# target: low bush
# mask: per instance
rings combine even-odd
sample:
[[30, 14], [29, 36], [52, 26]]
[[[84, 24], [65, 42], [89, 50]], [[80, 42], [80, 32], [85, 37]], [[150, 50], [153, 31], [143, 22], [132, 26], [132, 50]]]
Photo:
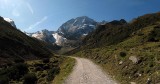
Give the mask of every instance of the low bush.
[[36, 73], [38, 71], [42, 71], [44, 70], [40, 67], [38, 65], [35, 69]]
[[42, 68], [45, 70], [49, 69], [51, 68], [47, 65], [46, 65]]
[[49, 81], [50, 81], [54, 79], [55, 75], [59, 74], [60, 70], [60, 68], [58, 67], [54, 67], [48, 72], [47, 79]]
[[[19, 80], [24, 74], [28, 73], [28, 68], [26, 64], [20, 63], [21, 64], [12, 65], [14, 66], [1, 70], [0, 71], [0, 77], [5, 77], [10, 79], [11, 81], [11, 79], [15, 80]], [[0, 84], [1, 84], [1, 83], [0, 82]]]
[[13, 62], [18, 63], [24, 63], [24, 60], [19, 58], [13, 60], [15, 61]]
[[49, 58], [45, 58], [41, 61], [43, 61], [43, 63], [49, 63], [50, 59]]
[[7, 76], [3, 76], [1, 77], [0, 75], [0, 84], [9, 84], [9, 78]]
[[24, 81], [23, 84], [37, 84], [37, 80], [38, 80], [35, 74], [33, 73], [28, 73], [30, 74], [26, 74], [24, 77]]
[[15, 66], [18, 70], [20, 75], [24, 75], [25, 74], [29, 71], [28, 68], [27, 64], [21, 63], [17, 64]]
[[118, 54], [122, 57], [125, 57], [126, 55], [126, 53], [125, 52], [121, 52]]
[[34, 67], [39, 67], [43, 68], [44, 64], [40, 63], [36, 63], [38, 64], [34, 64]]

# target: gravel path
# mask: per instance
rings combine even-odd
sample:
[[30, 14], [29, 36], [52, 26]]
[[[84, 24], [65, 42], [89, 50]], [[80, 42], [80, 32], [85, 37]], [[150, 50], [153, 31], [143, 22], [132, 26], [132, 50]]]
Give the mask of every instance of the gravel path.
[[115, 81], [110, 78], [110, 76], [109, 76], [102, 71], [99, 66], [96, 65], [91, 61], [87, 59], [82, 58], [74, 57], [75, 58], [77, 62], [75, 66], [74, 65], [74, 69], [73, 71], [67, 79], [68, 80], [65, 80], [64, 84], [117, 84]]

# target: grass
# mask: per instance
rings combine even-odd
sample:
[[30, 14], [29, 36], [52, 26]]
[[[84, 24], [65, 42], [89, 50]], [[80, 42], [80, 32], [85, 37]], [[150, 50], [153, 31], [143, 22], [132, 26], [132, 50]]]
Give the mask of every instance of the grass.
[[[75, 63], [75, 59], [69, 57], [61, 56], [54, 56], [51, 58], [47, 58], [39, 60], [31, 60], [25, 61], [24, 65], [23, 63], [24, 66], [25, 63], [26, 67], [21, 65], [23, 64], [19, 63], [18, 64], [14, 64], [14, 66], [9, 67], [8, 65], [7, 68], [4, 68], [0, 69], [0, 84], [2, 83], [3, 84], [2, 82], [6, 82], [7, 84], [9, 83], [20, 84], [24, 82], [25, 76], [26, 74], [30, 73], [34, 73], [35, 75], [33, 77], [35, 79], [34, 77], [36, 77], [37, 84], [48, 84], [52, 83], [52, 82], [55, 78], [54, 84], [62, 84], [63, 80], [67, 79], [66, 78], [72, 70]], [[30, 78], [32, 79], [32, 76], [29, 75], [29, 80]], [[9, 79], [9, 78], [11, 74], [12, 79]], [[25, 70], [27, 69], [27, 73]], [[24, 72], [25, 71], [25, 74]]]
[[73, 69], [74, 64], [75, 66], [75, 59], [73, 58], [68, 57], [64, 57], [64, 60], [62, 64], [60, 64], [60, 68], [61, 68], [60, 72], [55, 78], [53, 82], [53, 84], [62, 84], [66, 78], [67, 78], [72, 71]]
[[[138, 84], [142, 84], [147, 83], [147, 80], [150, 79], [151, 83], [155, 84], [160, 83], [159, 76], [160, 78], [159, 68], [160, 70], [159, 62], [160, 64], [160, 51], [159, 53], [160, 46], [160, 42], [148, 42], [147, 40], [150, 33], [154, 28], [154, 26], [149, 26], [147, 27], [142, 29], [135, 32], [135, 34], [130, 36], [130, 37], [123, 41], [118, 44], [107, 46], [102, 47], [93, 49], [88, 49], [82, 50], [74, 55], [76, 56], [85, 57], [90, 59], [92, 60], [102, 67], [103, 69], [118, 81], [122, 84], [130, 84], [130, 82], [135, 82]], [[131, 56], [135, 56], [141, 60], [136, 64], [135, 64], [128, 58]], [[121, 57], [120, 52], [124, 52], [126, 55]], [[120, 64], [118, 63], [123, 62]]]
[[[53, 57], [49, 59], [48, 57], [47, 61], [46, 59], [39, 60], [26, 61], [26, 63], [27, 63], [29, 67], [27, 68], [29, 68], [29, 72], [31, 73], [35, 73], [38, 79], [37, 83], [40, 84], [47, 84], [51, 82], [52, 81], [49, 81], [52, 80], [54, 80], [54, 79], [58, 73], [60, 69], [59, 67], [59, 63], [60, 65], [63, 61], [63, 57], [62, 59], [60, 56], [58, 58], [54, 57]], [[52, 75], [48, 72], [53, 69], [55, 69], [53, 71], [54, 73]], [[49, 80], [46, 80], [49, 78], [50, 79], [50, 80]], [[46, 60], [46, 63], [45, 61]]]

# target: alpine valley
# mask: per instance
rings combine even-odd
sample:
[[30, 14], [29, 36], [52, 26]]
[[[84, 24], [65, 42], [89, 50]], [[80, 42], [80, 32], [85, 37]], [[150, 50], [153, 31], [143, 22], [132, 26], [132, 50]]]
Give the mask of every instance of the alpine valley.
[[[33, 84], [50, 84], [53, 80], [53, 84], [62, 84], [72, 70], [74, 74], [71, 75], [71, 78], [76, 76], [78, 72], [78, 74], [82, 74], [84, 75], [83, 71], [85, 72], [89, 70], [87, 74], [90, 72], [90, 68], [96, 68], [92, 71], [96, 73], [101, 70], [93, 65], [98, 64], [103, 68], [103, 70], [111, 75], [113, 79], [117, 81], [122, 84], [160, 84], [160, 65], [159, 67], [160, 59], [160, 12], [155, 13], [147, 14], [138, 17], [128, 22], [125, 19], [115, 20], [108, 22], [106, 21], [98, 22], [86, 16], [83, 16], [72, 19], [69, 20], [60, 26], [57, 31], [50, 31], [46, 29], [33, 33], [21, 32], [16, 26], [12, 19], [0, 17], [0, 84], [19, 84], [23, 83], [26, 84], [30, 84], [30, 80], [34, 82]], [[88, 59], [92, 60], [95, 64], [87, 60]], [[74, 69], [73, 66], [81, 66]], [[86, 79], [86, 75], [81, 77]], [[75, 64], [75, 60], [77, 60], [77, 64]], [[109, 81], [111, 81], [109, 77]], [[77, 82], [76, 80], [73, 81]]]

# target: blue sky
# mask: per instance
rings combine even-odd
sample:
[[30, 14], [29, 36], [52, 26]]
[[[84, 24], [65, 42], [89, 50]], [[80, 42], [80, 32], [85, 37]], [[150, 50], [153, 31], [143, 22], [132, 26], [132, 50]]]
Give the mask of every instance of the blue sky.
[[109, 21], [122, 18], [127, 20], [128, 21], [132, 20], [132, 19], [144, 14], [158, 12], [160, 11], [160, 0], [0, 0], [0, 16], [10, 18], [14, 20], [18, 28], [23, 31], [32, 32], [38, 31], [44, 29], [52, 30], [56, 31], [63, 23], [72, 18], [78, 17], [81, 16], [87, 16], [97, 21], [101, 21], [104, 20]]

